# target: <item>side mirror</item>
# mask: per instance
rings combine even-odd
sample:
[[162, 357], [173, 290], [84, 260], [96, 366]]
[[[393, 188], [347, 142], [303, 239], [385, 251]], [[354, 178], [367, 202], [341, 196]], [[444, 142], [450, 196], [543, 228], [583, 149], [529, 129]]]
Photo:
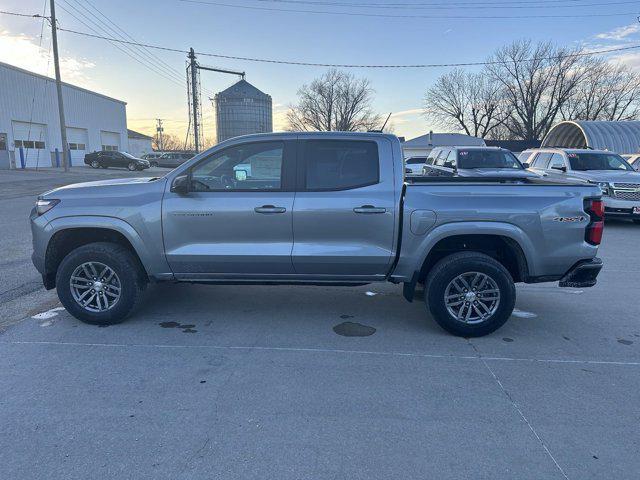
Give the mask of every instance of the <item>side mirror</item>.
[[185, 195], [189, 193], [189, 175], [180, 175], [174, 179], [173, 183], [172, 183], [170, 191], [177, 194], [181, 195]]
[[551, 168], [555, 170], [562, 171], [562, 172], [566, 173], [567, 169], [566, 166], [552, 166]]
[[527, 162], [523, 162], [522, 164], [524, 169], [526, 169], [530, 168], [530, 163]]
[[235, 180], [240, 182], [248, 180], [247, 179], [247, 171], [245, 170], [240, 169], [238, 170], [234, 170]]

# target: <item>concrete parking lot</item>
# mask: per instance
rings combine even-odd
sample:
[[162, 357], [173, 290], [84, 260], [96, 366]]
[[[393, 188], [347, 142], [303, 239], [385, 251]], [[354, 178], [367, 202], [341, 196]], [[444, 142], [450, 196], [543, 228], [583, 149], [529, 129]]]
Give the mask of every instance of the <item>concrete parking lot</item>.
[[551, 284], [519, 286], [514, 318], [492, 336], [468, 340], [447, 335], [427, 316], [423, 302], [405, 303], [399, 285], [372, 285], [354, 288], [162, 285], [150, 287], [140, 311], [124, 324], [102, 328], [82, 324], [60, 309], [54, 293], [44, 291], [29, 258], [31, 252], [28, 214], [37, 194], [58, 185], [130, 172], [79, 168], [67, 176], [59, 172], [0, 172], [1, 224], [0, 275], [0, 479], [75, 479], [98, 478], [167, 479], [233, 478], [422, 479], [637, 479], [640, 471], [640, 253], [640, 225], [609, 221], [600, 255], [606, 263], [597, 286], [591, 289], [561, 289]]

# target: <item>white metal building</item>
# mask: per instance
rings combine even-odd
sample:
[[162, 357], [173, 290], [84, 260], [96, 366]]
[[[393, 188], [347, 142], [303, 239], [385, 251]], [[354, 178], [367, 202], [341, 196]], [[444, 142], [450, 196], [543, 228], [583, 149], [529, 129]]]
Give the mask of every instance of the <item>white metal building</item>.
[[[28, 168], [56, 166], [56, 150], [62, 151], [55, 80], [0, 62], [0, 168], [21, 168], [23, 164]], [[67, 128], [67, 136], [73, 165], [82, 164], [85, 153], [100, 150], [125, 150], [128, 145], [126, 114], [126, 103], [110, 97], [65, 83], [62, 88]]]
[[134, 156], [140, 158], [142, 155], [154, 152], [153, 151], [152, 146], [153, 137], [149, 136], [143, 134], [132, 130], [127, 130], [128, 136], [128, 147], [127, 152]]

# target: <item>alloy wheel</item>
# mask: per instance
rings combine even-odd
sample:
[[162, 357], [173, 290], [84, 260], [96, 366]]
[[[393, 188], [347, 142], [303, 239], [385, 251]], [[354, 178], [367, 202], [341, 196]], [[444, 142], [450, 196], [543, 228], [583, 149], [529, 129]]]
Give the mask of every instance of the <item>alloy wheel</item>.
[[448, 313], [458, 321], [468, 324], [479, 324], [491, 318], [498, 309], [500, 302], [500, 291], [496, 282], [486, 274], [479, 272], [467, 272], [457, 276], [449, 282], [445, 290], [444, 299]]
[[91, 312], [103, 312], [112, 308], [120, 300], [122, 287], [119, 277], [111, 267], [99, 262], [85, 262], [77, 267], [72, 274], [70, 280], [70, 287], [72, 295], [75, 301], [84, 309]]

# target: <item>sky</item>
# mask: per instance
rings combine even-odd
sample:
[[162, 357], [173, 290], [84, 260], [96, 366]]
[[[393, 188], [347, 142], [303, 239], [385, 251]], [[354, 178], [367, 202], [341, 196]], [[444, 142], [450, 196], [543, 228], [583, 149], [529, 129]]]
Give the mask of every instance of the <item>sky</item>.
[[[56, 0], [58, 23], [64, 28], [111, 36], [118, 35], [135, 41], [185, 50], [192, 46], [196, 51], [227, 55], [319, 63], [396, 64], [473, 62], [485, 60], [496, 49], [516, 39], [549, 40], [564, 46], [582, 46], [593, 50], [640, 44], [640, 3], [627, 0], [217, 0]], [[155, 118], [163, 118], [166, 132], [184, 136], [188, 120], [184, 53], [151, 50], [126, 54], [107, 41], [59, 31], [62, 75], [64, 81], [126, 101], [129, 128], [151, 135], [155, 132]], [[428, 122], [422, 113], [426, 89], [449, 68], [421, 69], [348, 69], [351, 74], [368, 79], [375, 92], [374, 109], [385, 116], [390, 112], [394, 133], [410, 138], [441, 128]], [[297, 89], [327, 71], [325, 67], [280, 65], [199, 56], [200, 64], [246, 72], [247, 80], [273, 97], [275, 130], [286, 129], [286, 110], [295, 102]], [[39, 19], [0, 15], [0, 61], [53, 77], [50, 27]], [[202, 71], [205, 137], [214, 137], [214, 110], [206, 97], [235, 83], [237, 77]], [[0, 10], [41, 15], [50, 0], [0, 0]], [[640, 71], [640, 49], [610, 55], [612, 61], [621, 61]]]

